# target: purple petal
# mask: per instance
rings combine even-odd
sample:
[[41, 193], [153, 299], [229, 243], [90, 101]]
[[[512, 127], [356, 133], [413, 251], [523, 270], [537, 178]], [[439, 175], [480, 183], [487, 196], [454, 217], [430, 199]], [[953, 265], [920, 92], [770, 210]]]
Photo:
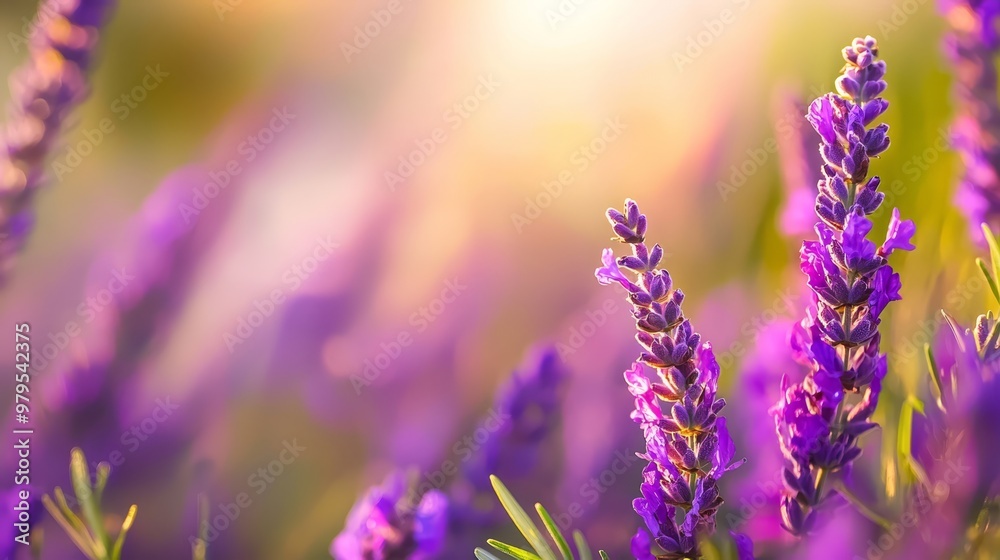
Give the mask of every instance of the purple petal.
[[602, 285], [606, 285], [612, 282], [619, 282], [624, 288], [628, 289], [630, 285], [629, 280], [622, 274], [617, 263], [612, 249], [608, 248], [603, 250], [602, 255], [602, 262], [604, 266], [595, 270], [595, 276]]
[[882, 252], [888, 256], [893, 250], [897, 249], [910, 251], [915, 249], [915, 246], [910, 242], [916, 230], [915, 225], [911, 220], [900, 221], [900, 214], [898, 208], [894, 208], [887, 232], [886, 239], [882, 247]]
[[644, 530], [639, 528], [631, 541], [631, 550], [632, 554], [636, 560], [655, 560], [655, 558], [651, 552], [651, 545], [652, 543], [649, 534]]
[[734, 541], [737, 553], [737, 560], [754, 560], [753, 551], [753, 541], [747, 535], [730, 531], [730, 534]]

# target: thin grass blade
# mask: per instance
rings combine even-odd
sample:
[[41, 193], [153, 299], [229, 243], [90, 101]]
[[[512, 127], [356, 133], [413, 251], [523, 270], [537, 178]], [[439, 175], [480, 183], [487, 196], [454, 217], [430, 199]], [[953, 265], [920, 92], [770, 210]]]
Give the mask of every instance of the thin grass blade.
[[535, 508], [545, 527], [556, 544], [560, 551], [564, 560], [573, 560], [573, 556], [569, 544], [552, 518], [544, 507], [540, 503], [536, 503]]
[[491, 475], [490, 479], [497, 495], [508, 514], [519, 530], [531, 546], [538, 554], [541, 560], [558, 560], [548, 543], [537, 527], [507, 488], [498, 477]]
[[590, 547], [583, 534], [578, 530], [574, 530], [573, 535], [574, 543], [581, 560], [592, 560], [592, 553]]

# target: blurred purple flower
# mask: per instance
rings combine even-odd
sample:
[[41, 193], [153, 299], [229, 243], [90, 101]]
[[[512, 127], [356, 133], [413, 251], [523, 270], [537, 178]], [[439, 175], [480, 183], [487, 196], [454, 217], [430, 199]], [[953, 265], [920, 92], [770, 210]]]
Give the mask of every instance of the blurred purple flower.
[[[784, 465], [780, 446], [772, 430], [748, 429], [740, 431], [744, 438], [741, 447], [747, 450], [748, 465], [739, 471], [740, 477], [734, 492], [738, 499], [739, 510], [726, 515], [727, 527], [744, 532], [757, 543], [776, 541], [786, 534], [780, 527], [781, 518], [780, 507]], [[750, 353], [743, 360], [739, 376], [742, 399], [731, 405], [735, 408], [730, 414], [735, 424], [742, 426], [770, 426], [773, 422], [770, 410], [771, 404], [778, 400], [782, 390], [781, 381], [784, 375], [791, 383], [799, 383], [805, 378], [806, 367], [795, 361], [788, 351], [789, 343], [795, 324], [790, 320], [783, 319], [770, 324], [759, 332]]]
[[776, 105], [776, 112], [780, 115], [775, 122], [777, 143], [784, 196], [779, 216], [779, 228], [783, 235], [797, 239], [811, 232], [815, 223], [814, 209], [817, 185], [820, 178], [818, 170], [823, 163], [815, 149], [814, 139], [801, 127], [801, 116], [804, 104], [798, 95], [786, 92], [779, 96]]
[[435, 557], [442, 549], [446, 535], [448, 508], [448, 502], [443, 493], [433, 490], [416, 499], [414, 489], [399, 472], [389, 475], [381, 486], [372, 487], [354, 506], [348, 516], [344, 529], [334, 540], [329, 553], [337, 560], [427, 560]]
[[[643, 519], [657, 546], [666, 551], [657, 558], [685, 558], [699, 555], [698, 540], [714, 533], [716, 512], [723, 502], [716, 482], [725, 473], [743, 462], [731, 463], [735, 452], [724, 418], [719, 415], [726, 401], [716, 397], [720, 370], [710, 344], [703, 343], [681, 311], [683, 292], [674, 289], [668, 271], [657, 268], [664, 254], [659, 244], [648, 250], [644, 242], [646, 219], [634, 201], [626, 200], [624, 213], [609, 208], [608, 217], [619, 240], [632, 246], [632, 255], [613, 260], [613, 253], [606, 249], [601, 257], [606, 268], [597, 271], [598, 280], [610, 268], [617, 272], [616, 280], [627, 290], [638, 330], [636, 337], [644, 350], [637, 361], [624, 375], [630, 391], [636, 398], [632, 419], [643, 427], [647, 450], [642, 457], [650, 462], [644, 470], [640, 497], [633, 501], [634, 509]], [[648, 557], [648, 550], [640, 550], [649, 539], [641, 529], [633, 540], [633, 552], [638, 558]], [[652, 383], [646, 376], [644, 365], [656, 368], [658, 381]], [[626, 268], [636, 275], [635, 284], [625, 277], [617, 268]]]
[[[816, 204], [818, 241], [804, 241], [801, 251], [801, 267], [814, 294], [813, 303], [791, 341], [793, 353], [808, 363], [811, 371], [801, 384], [783, 380], [781, 400], [772, 409], [778, 439], [787, 464], [783, 475], [787, 493], [782, 500], [782, 526], [794, 535], [802, 535], [817, 527], [816, 509], [832, 495], [822, 487], [829, 474], [845, 471], [860, 452], [858, 437], [876, 426], [868, 420], [876, 408], [887, 361], [879, 351], [879, 317], [888, 302], [900, 299], [898, 278], [885, 259], [895, 249], [912, 249], [913, 222], [899, 220], [898, 212], [894, 212], [885, 244], [879, 248], [868, 237], [873, 225], [867, 216], [876, 211], [885, 196], [878, 191], [879, 177], [867, 178], [870, 159], [888, 148], [887, 124], [869, 127], [889, 106], [879, 95], [885, 90], [885, 62], [878, 60], [878, 47], [874, 37], [857, 38], [842, 52], [847, 63], [835, 84], [840, 95], [827, 94], [812, 102], [807, 118], [821, 138], [820, 151], [824, 161]], [[847, 394], [864, 392], [862, 399], [848, 406]]]
[[488, 437], [463, 466], [463, 479], [453, 487], [452, 500], [456, 520], [478, 524], [489, 524], [499, 520], [496, 500], [489, 499], [490, 509], [483, 511], [477, 508], [475, 497], [484, 493], [492, 493], [490, 475], [496, 475], [505, 481], [516, 479], [536, 470], [542, 444], [553, 431], [560, 415], [560, 398], [568, 376], [554, 347], [545, 345], [532, 351], [522, 364], [499, 390], [492, 410], [479, 427]]
[[916, 460], [917, 485], [908, 508], [911, 515], [917, 512], [921, 537], [913, 539], [920, 546], [907, 548], [911, 552], [918, 549], [934, 557], [949, 557], [961, 548], [970, 553], [966, 540], [988, 500], [1000, 494], [1000, 457], [996, 453], [1000, 440], [996, 428], [1000, 423], [1000, 380], [996, 365], [1000, 350], [992, 336], [998, 320], [991, 314], [979, 316], [975, 329], [962, 329], [950, 316], [944, 315], [951, 328], [942, 331], [934, 341], [930, 364], [932, 371], [931, 396], [921, 413], [913, 413], [910, 455]]
[[113, 3], [109, 0], [44, 0], [38, 8], [37, 25], [31, 34], [28, 61], [12, 75], [10, 82], [12, 96], [8, 107], [9, 119], [3, 137], [3, 160], [0, 165], [0, 282], [10, 274], [15, 256], [23, 246], [33, 223], [32, 199], [43, 182], [45, 161], [61, 131], [68, 115], [89, 94], [86, 75], [90, 68], [100, 29]]
[[489, 488], [489, 475], [494, 474], [506, 480], [522, 475], [532, 470], [539, 451], [539, 445], [553, 430], [559, 415], [560, 393], [568, 376], [562, 365], [554, 347], [547, 346], [533, 351], [518, 370], [513, 371], [509, 380], [499, 389], [494, 407], [494, 416], [501, 421], [499, 431], [487, 441], [481, 451], [481, 461], [470, 462], [466, 475], [484, 489]]
[[952, 143], [962, 157], [965, 169], [955, 194], [954, 202], [966, 216], [971, 237], [978, 242], [983, 242], [980, 224], [985, 222], [994, 228], [1000, 226], [1000, 110], [998, 103], [997, 75], [995, 59], [1000, 50], [996, 29], [997, 17], [1000, 13], [1000, 0], [939, 0], [939, 8], [951, 27], [944, 40], [943, 49], [952, 66], [955, 76], [953, 88], [958, 110], [952, 129]]

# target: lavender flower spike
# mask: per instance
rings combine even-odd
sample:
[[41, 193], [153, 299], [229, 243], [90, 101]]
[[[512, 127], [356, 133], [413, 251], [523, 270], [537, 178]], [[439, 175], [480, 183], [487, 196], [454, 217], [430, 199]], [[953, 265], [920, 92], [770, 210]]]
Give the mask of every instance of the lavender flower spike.
[[442, 549], [446, 535], [448, 502], [443, 493], [436, 490], [429, 491], [418, 500], [414, 499], [412, 487], [401, 473], [391, 473], [382, 485], [371, 488], [354, 506], [348, 516], [345, 528], [333, 541], [330, 552], [336, 560], [426, 560], [434, 558]]
[[[665, 552], [654, 558], [663, 559], [700, 558], [699, 540], [714, 533], [716, 512], [723, 502], [717, 483], [722, 474], [744, 462], [732, 463], [734, 445], [726, 427], [725, 417], [718, 416], [726, 402], [717, 396], [719, 368], [710, 344], [703, 343], [681, 311], [683, 293], [673, 287], [669, 272], [657, 268], [664, 254], [659, 244], [648, 249], [644, 242], [646, 219], [634, 201], [626, 200], [624, 213], [609, 208], [607, 215], [619, 240], [632, 246], [632, 255], [615, 259], [612, 250], [605, 249], [602, 260], [604, 265], [595, 272], [601, 284], [617, 282], [627, 290], [638, 330], [636, 338], [643, 348], [638, 360], [624, 375], [630, 391], [635, 397], [636, 410], [632, 414], [632, 419], [643, 427], [646, 441], [646, 453], [640, 456], [649, 462], [643, 473], [642, 496], [633, 501], [633, 508], [644, 520], [656, 544]], [[641, 529], [631, 543], [636, 558], [653, 559], [648, 535]], [[648, 378], [644, 366], [652, 367], [657, 373], [656, 383]], [[741, 537], [741, 550], [746, 550], [747, 542]]]
[[945, 37], [943, 49], [954, 70], [955, 78], [953, 88], [958, 112], [951, 130], [953, 145], [962, 157], [965, 169], [954, 198], [955, 203], [966, 216], [971, 236], [978, 241], [983, 241], [980, 224], [986, 222], [993, 228], [1000, 227], [1000, 108], [995, 60], [1000, 51], [1000, 39], [996, 31], [997, 18], [1000, 14], [1000, 0], [939, 0], [939, 8], [952, 29]]
[[29, 45], [29, 59], [11, 78], [11, 100], [8, 107], [9, 121], [3, 135], [3, 147], [0, 164], [0, 282], [5, 279], [13, 265], [13, 258], [23, 245], [32, 224], [31, 200], [42, 182], [45, 161], [70, 111], [86, 97], [88, 90], [86, 77], [97, 42], [98, 32], [113, 2], [109, 0], [44, 0], [39, 7], [38, 23], [32, 34]]
[[[883, 199], [877, 176], [868, 177], [869, 161], [888, 147], [887, 124], [867, 128], [887, 109], [888, 103], [879, 96], [886, 87], [884, 61], [877, 60], [878, 48], [874, 38], [858, 38], [842, 52], [847, 63], [836, 83], [840, 95], [826, 94], [813, 102], [806, 117], [822, 139], [819, 149], [824, 161], [816, 204], [818, 239], [802, 243], [800, 265], [813, 296], [809, 311], [792, 336], [793, 354], [811, 369], [802, 383], [782, 382], [782, 398], [772, 410], [780, 446], [786, 461], [784, 479], [788, 492], [780, 504], [784, 528], [796, 535], [805, 534], [816, 525], [816, 510], [833, 494], [824, 494], [824, 481], [830, 474], [846, 469], [861, 452], [857, 442], [860, 435], [876, 426], [868, 420], [876, 408], [887, 361], [879, 349], [880, 315], [890, 301], [899, 300], [900, 279], [886, 261], [893, 250], [912, 250], [913, 222], [900, 220], [898, 210], [893, 212], [885, 241], [879, 248], [868, 237], [873, 225], [867, 217], [878, 209]], [[848, 394], [865, 394], [849, 407]]]

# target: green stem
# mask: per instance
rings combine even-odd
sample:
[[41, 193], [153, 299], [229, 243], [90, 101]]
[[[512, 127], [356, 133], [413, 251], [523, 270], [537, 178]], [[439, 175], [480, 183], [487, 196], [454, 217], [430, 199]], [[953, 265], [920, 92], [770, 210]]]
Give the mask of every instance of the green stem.
[[893, 523], [886, 518], [879, 514], [869, 507], [840, 481], [835, 483], [837, 491], [842, 495], [864, 516], [881, 527], [884, 531], [891, 531]]

